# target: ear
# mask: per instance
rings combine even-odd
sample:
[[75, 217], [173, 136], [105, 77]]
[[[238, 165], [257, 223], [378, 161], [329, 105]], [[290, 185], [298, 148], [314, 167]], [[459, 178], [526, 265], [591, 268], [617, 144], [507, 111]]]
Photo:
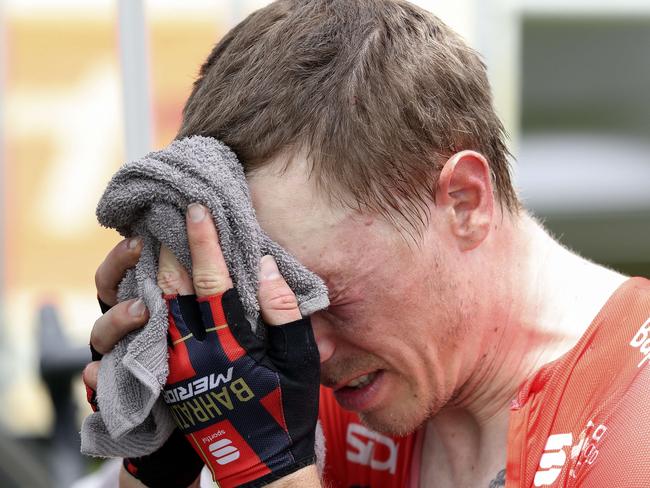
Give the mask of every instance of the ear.
[[456, 239], [460, 249], [464, 251], [473, 249], [480, 245], [488, 236], [493, 218], [494, 200], [490, 169], [486, 160], [481, 154], [469, 150], [454, 154], [445, 164], [439, 176], [436, 192], [436, 205], [445, 210], [452, 235]]

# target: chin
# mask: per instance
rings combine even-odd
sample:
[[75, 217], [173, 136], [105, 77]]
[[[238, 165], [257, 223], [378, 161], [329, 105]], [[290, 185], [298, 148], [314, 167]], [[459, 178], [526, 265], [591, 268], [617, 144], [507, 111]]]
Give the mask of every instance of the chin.
[[420, 392], [420, 396], [410, 393], [403, 395], [395, 394], [388, 405], [368, 411], [358, 413], [361, 422], [370, 429], [383, 434], [395, 436], [406, 436], [416, 431], [426, 422], [437, 414], [447, 403], [449, 399], [432, 396], [428, 399]]
[[[402, 404], [401, 406], [381, 408], [374, 411], [359, 413], [359, 417], [363, 424], [375, 431], [383, 434], [395, 436], [405, 436], [414, 432], [430, 418], [429, 411], [431, 410], [422, 405], [406, 405]], [[394, 403], [400, 400], [393, 400]]]

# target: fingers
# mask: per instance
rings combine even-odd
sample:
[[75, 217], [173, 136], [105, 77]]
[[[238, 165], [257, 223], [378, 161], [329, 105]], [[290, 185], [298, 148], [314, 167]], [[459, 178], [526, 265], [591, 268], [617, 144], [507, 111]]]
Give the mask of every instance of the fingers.
[[111, 307], [117, 303], [117, 288], [128, 269], [134, 267], [138, 260], [142, 249], [142, 239], [137, 237], [123, 240], [112, 249], [98, 268], [95, 275], [95, 282], [99, 299]]
[[82, 374], [82, 379], [86, 388], [86, 399], [94, 413], [99, 409], [97, 401], [97, 386], [100, 361], [93, 361], [87, 365]]
[[136, 299], [119, 303], [104, 314], [96, 321], [91, 332], [90, 342], [99, 353], [105, 354], [111, 351], [115, 345], [120, 340], [130, 332], [144, 326], [148, 319], [149, 315], [147, 310], [141, 299]]
[[198, 297], [210, 296], [221, 293], [233, 287], [233, 284], [228, 272], [219, 243], [218, 235], [213, 221], [206, 208], [199, 204], [190, 204], [188, 208], [186, 220], [187, 224], [188, 240], [192, 262], [192, 278], [195, 292]]
[[171, 295], [175, 294], [182, 295], [189, 295], [194, 293], [192, 281], [186, 269], [180, 263], [172, 252], [166, 246], [161, 245], [159, 260], [158, 285], [165, 295]]
[[85, 385], [94, 391], [98, 390], [97, 389], [97, 381], [100, 364], [100, 361], [93, 361], [86, 366], [83, 371], [82, 375], [82, 379]]
[[268, 255], [261, 258], [259, 275], [260, 281], [258, 296], [262, 317], [265, 322], [270, 325], [281, 325], [301, 319], [301, 315], [295, 295], [279, 272], [277, 265], [272, 256]]

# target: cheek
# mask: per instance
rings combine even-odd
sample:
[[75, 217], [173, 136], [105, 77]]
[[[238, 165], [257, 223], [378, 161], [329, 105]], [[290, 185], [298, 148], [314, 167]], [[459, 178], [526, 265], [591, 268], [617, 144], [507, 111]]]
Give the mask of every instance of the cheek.
[[381, 359], [391, 370], [407, 378], [413, 389], [419, 390], [433, 378], [440, 388], [440, 371], [446, 367], [454, 368], [458, 353], [458, 319], [453, 316], [453, 311], [447, 307], [448, 301], [442, 299], [440, 292], [432, 294], [426, 282], [419, 277], [402, 275], [401, 279], [396, 281], [389, 287], [378, 284], [367, 287], [363, 305], [357, 310], [355, 318], [341, 331], [346, 340], [354, 344], [355, 348], [363, 350]]
[[421, 340], [426, 337], [425, 325], [419, 317], [419, 314], [397, 297], [383, 293], [375, 299], [371, 296], [361, 305], [357, 306], [355, 310], [341, 326], [336, 328], [335, 339], [342, 353], [347, 348], [354, 350], [358, 354], [363, 353], [378, 357], [391, 369], [400, 370], [408, 366], [405, 362], [409, 363], [414, 362], [413, 358], [418, 357], [416, 362], [420, 362], [422, 348], [426, 349], [426, 341]]
[[[374, 335], [402, 338], [406, 341], [411, 337], [418, 337], [423, 338], [432, 331], [435, 320], [432, 313], [428, 295], [425, 291], [421, 281], [407, 279], [394, 280], [391, 284], [380, 283], [369, 286], [366, 291], [366, 298], [363, 305], [359, 308], [357, 322], [363, 322], [363, 329]], [[358, 333], [364, 333], [360, 329]]]

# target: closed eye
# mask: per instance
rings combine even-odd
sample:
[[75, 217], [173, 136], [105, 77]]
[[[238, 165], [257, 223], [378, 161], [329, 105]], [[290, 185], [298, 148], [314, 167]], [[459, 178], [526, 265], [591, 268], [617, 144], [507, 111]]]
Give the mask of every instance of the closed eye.
[[347, 302], [334, 302], [330, 303], [329, 307], [322, 311], [325, 315], [331, 318], [333, 322], [350, 319], [353, 315], [357, 307], [357, 303], [354, 301], [349, 301]]

